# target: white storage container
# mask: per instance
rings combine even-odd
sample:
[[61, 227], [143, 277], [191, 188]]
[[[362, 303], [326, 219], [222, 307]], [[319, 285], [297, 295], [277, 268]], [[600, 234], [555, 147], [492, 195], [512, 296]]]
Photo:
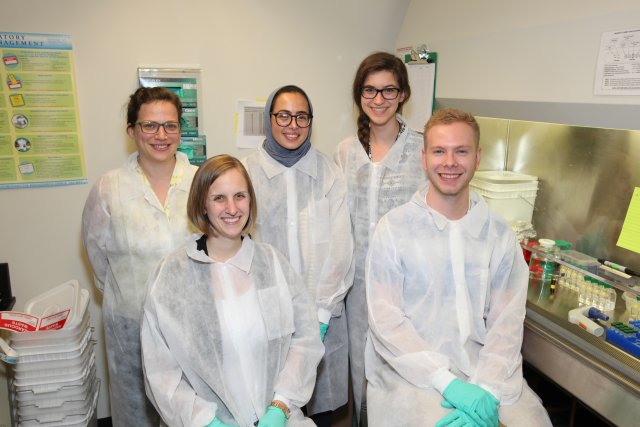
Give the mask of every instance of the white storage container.
[[79, 371], [88, 364], [90, 357], [94, 354], [93, 347], [93, 343], [87, 342], [76, 354], [72, 354], [68, 359], [60, 359], [40, 362], [24, 363], [18, 362], [14, 368], [14, 377], [17, 381], [30, 378], [43, 378], [60, 375], [64, 375], [68, 372], [75, 372]]
[[[62, 381], [46, 381], [36, 384], [19, 385], [12, 381], [11, 384], [11, 389], [15, 392], [16, 396], [30, 396], [26, 399], [43, 397], [44, 398], [55, 398], [60, 392], [65, 394], [76, 387], [82, 386], [92, 378], [96, 374], [95, 359], [91, 361], [89, 366], [84, 366], [82, 372], [78, 375], [66, 378]], [[16, 400], [20, 401], [20, 397]]]
[[12, 422], [19, 427], [81, 427], [97, 425], [96, 407], [100, 381], [96, 376], [94, 344], [88, 310], [89, 294], [87, 290], [81, 289], [76, 281], [72, 280], [56, 287], [47, 292], [32, 299], [25, 304], [25, 312], [41, 318], [69, 310], [69, 316], [66, 323], [62, 329], [27, 332], [10, 331], [9, 336], [10, 344], [16, 354], [17, 363], [13, 367], [9, 383]]
[[20, 405], [28, 405], [33, 404], [39, 406], [46, 404], [54, 405], [50, 402], [59, 402], [79, 400], [86, 400], [92, 385], [97, 379], [95, 367], [90, 370], [88, 378], [77, 385], [65, 385], [57, 387], [52, 391], [40, 393], [36, 393], [32, 390], [19, 392], [15, 393], [15, 400]]
[[98, 393], [98, 388], [99, 380], [95, 379], [91, 386], [90, 393], [83, 399], [42, 402], [35, 404], [21, 404], [18, 408], [18, 414], [21, 418], [21, 422], [35, 420], [40, 423], [61, 422], [69, 417], [76, 416], [85, 416], [91, 413], [94, 395]]
[[538, 188], [538, 179], [534, 176], [508, 171], [477, 171], [470, 183], [471, 188], [483, 196], [490, 209], [496, 212], [510, 222], [519, 221], [531, 222]]

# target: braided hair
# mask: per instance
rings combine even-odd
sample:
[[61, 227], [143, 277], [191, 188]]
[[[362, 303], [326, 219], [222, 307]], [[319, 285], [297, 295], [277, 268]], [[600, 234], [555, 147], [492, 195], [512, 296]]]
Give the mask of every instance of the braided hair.
[[352, 88], [352, 94], [354, 102], [357, 107], [359, 112], [357, 120], [358, 131], [357, 136], [365, 151], [369, 153], [370, 137], [370, 120], [363, 110], [361, 102], [361, 95], [362, 87], [369, 74], [381, 71], [388, 71], [392, 73], [397, 81], [401, 93], [404, 93], [404, 99], [399, 103], [397, 112], [401, 113], [403, 104], [409, 99], [411, 92], [407, 70], [405, 64], [398, 57], [386, 52], [374, 52], [365, 58], [361, 63], [355, 75]]

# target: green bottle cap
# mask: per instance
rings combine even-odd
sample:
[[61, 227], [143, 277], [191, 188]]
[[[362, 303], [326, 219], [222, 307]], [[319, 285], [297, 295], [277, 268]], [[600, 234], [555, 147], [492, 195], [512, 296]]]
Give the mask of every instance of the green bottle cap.
[[574, 247], [573, 246], [570, 242], [563, 240], [557, 240], [556, 239], [555, 244], [560, 250], [570, 250]]

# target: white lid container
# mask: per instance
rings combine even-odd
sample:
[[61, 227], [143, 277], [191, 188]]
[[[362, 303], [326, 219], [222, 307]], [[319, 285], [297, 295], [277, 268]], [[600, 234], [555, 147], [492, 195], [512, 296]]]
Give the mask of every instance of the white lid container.
[[79, 400], [74, 400], [57, 402], [53, 407], [46, 404], [39, 406], [34, 404], [22, 405], [18, 406], [18, 414], [22, 421], [36, 420], [41, 423], [46, 422], [60, 422], [73, 415], [86, 415], [91, 409], [93, 399], [92, 398], [97, 391], [99, 380], [95, 379], [91, 385], [90, 398]]
[[[31, 369], [27, 368], [13, 371], [13, 376], [17, 383], [20, 381], [27, 381], [31, 379], [37, 380], [38, 379], [45, 381], [49, 378], [60, 378], [64, 380], [66, 375], [76, 373], [82, 371], [83, 367], [89, 364], [90, 359], [94, 356], [93, 346], [87, 346], [83, 352], [77, 357], [68, 360], [64, 366], [42, 368], [38, 369]], [[36, 363], [40, 367], [46, 365], [46, 361], [42, 363]], [[59, 365], [62, 361], [55, 361], [53, 362]]]
[[89, 292], [83, 288], [80, 293], [80, 305], [78, 306], [82, 317], [78, 319], [74, 318], [75, 324], [67, 323], [64, 328], [56, 330], [52, 330], [29, 332], [22, 332], [10, 331], [9, 336], [12, 347], [17, 351], [22, 348], [29, 347], [53, 345], [57, 344], [61, 341], [81, 340], [89, 326], [89, 314], [87, 309], [89, 301]]
[[15, 395], [19, 396], [20, 395], [24, 396], [31, 395], [34, 397], [45, 397], [49, 398], [59, 392], [72, 392], [74, 388], [84, 385], [96, 371], [95, 363], [91, 363], [89, 367], [84, 367], [83, 371], [78, 375], [74, 377], [70, 377], [62, 381], [42, 383], [20, 386], [15, 384], [15, 380], [11, 382], [11, 387]]
[[94, 418], [99, 391], [99, 387], [97, 385], [92, 397], [85, 402], [82, 413], [78, 414], [68, 415], [59, 420], [42, 422], [37, 420], [21, 420], [19, 424], [20, 427], [84, 427], [89, 425], [92, 418]]
[[491, 210], [495, 211], [503, 217], [509, 222], [522, 221], [531, 223], [538, 187], [538, 179], [534, 176], [508, 171], [477, 171], [469, 186], [475, 191], [482, 195]]
[[65, 374], [34, 378], [22, 378], [14, 377], [14, 384], [17, 390], [23, 390], [28, 388], [32, 388], [36, 386], [41, 386], [53, 384], [58, 385], [66, 382], [75, 380], [87, 376], [91, 367], [95, 362], [95, 353], [91, 351], [89, 360], [85, 363], [78, 365], [77, 369], [69, 369]]
[[81, 317], [78, 312], [81, 305], [81, 300], [80, 287], [77, 280], [71, 280], [57, 286], [50, 290], [33, 298], [25, 303], [24, 312], [42, 318], [56, 313], [66, 309], [71, 309], [70, 315], [66, 322], [73, 324], [75, 319], [80, 319]]
[[60, 402], [78, 400], [83, 400], [87, 399], [91, 386], [96, 378], [96, 372], [93, 368], [89, 373], [89, 377], [80, 384], [60, 387], [59, 389], [50, 392], [40, 393], [37, 394], [32, 391], [15, 392], [15, 399], [18, 405], [22, 405], [35, 404], [36, 406], [43, 407], [46, 405], [53, 406], [58, 406], [55, 402]]
[[[22, 361], [28, 357], [19, 356], [18, 362], [14, 365], [13, 370], [15, 374], [20, 375], [24, 373], [43, 371], [53, 371], [67, 369], [76, 365], [86, 359], [88, 352], [93, 352], [93, 341], [91, 341], [91, 334], [89, 333], [86, 338], [78, 348], [72, 351], [63, 353], [54, 353], [52, 357], [48, 360]], [[45, 354], [41, 356], [47, 356], [51, 354]]]
[[11, 345], [18, 353], [18, 362], [53, 360], [66, 357], [65, 353], [73, 352], [81, 348], [86, 341], [91, 338], [92, 334], [91, 328], [87, 327], [79, 331], [78, 339], [66, 339], [55, 340], [51, 339], [43, 340], [34, 340], [38, 345], [25, 345], [25, 341], [20, 342], [17, 346], [12, 340]]

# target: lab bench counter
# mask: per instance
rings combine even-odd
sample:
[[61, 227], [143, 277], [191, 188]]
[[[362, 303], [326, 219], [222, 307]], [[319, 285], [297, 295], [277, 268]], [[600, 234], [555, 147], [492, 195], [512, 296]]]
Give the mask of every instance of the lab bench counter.
[[[568, 311], [579, 306], [577, 293], [561, 287], [553, 295], [530, 284], [527, 305], [522, 352], [524, 360], [612, 423], [619, 426], [640, 426], [640, 360], [607, 342], [604, 335], [599, 337], [593, 335], [568, 321]], [[611, 321], [628, 321], [624, 302], [619, 294], [610, 321], [602, 324], [607, 327]]]

